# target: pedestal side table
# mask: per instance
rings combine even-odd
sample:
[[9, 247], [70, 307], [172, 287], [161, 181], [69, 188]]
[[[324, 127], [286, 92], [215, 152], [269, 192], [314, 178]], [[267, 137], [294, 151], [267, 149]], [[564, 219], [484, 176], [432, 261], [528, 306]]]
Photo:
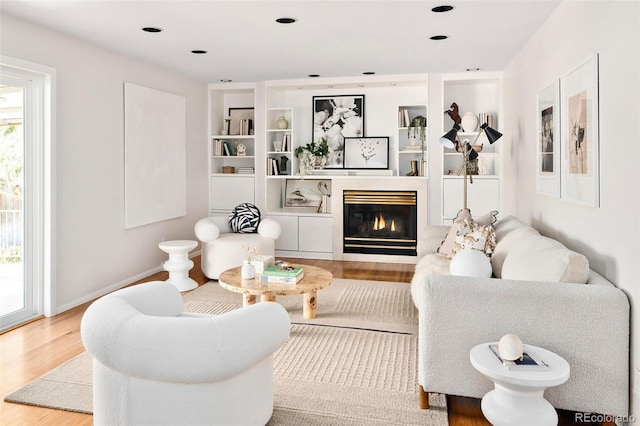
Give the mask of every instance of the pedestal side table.
[[482, 398], [481, 407], [484, 415], [494, 426], [509, 425], [531, 426], [558, 425], [558, 417], [554, 408], [542, 395], [547, 388], [560, 385], [568, 380], [570, 373], [570, 366], [562, 357], [545, 349], [530, 345], [525, 345], [525, 351], [531, 351], [547, 364], [549, 368], [539, 369], [507, 369], [489, 347], [489, 344], [497, 344], [497, 342], [476, 345], [470, 352], [470, 361], [475, 369], [493, 381], [496, 387]]
[[174, 285], [180, 291], [188, 291], [197, 288], [198, 284], [187, 275], [189, 271], [194, 265], [193, 261], [188, 258], [188, 253], [197, 247], [198, 242], [190, 240], [175, 240], [173, 241], [166, 241], [159, 243], [159, 248], [169, 254], [169, 259], [163, 263], [164, 269], [169, 272], [169, 277], [166, 281]]

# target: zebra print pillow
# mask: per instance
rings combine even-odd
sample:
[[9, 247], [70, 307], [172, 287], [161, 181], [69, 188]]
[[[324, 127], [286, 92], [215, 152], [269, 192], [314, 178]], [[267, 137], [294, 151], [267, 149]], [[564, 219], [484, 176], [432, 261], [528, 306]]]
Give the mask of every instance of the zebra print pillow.
[[259, 209], [254, 205], [250, 203], [242, 203], [234, 208], [232, 212], [229, 216], [229, 225], [234, 233], [256, 233], [261, 217]]

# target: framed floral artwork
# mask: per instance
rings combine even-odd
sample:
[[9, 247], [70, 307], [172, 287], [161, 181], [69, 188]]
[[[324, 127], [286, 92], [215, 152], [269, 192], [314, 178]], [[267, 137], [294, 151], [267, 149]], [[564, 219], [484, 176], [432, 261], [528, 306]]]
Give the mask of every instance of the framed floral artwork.
[[332, 152], [324, 168], [344, 168], [344, 137], [364, 137], [364, 115], [365, 99], [364, 95], [338, 95], [336, 96], [313, 96], [313, 142], [325, 136]]
[[599, 127], [598, 123], [599, 111], [598, 88], [598, 57], [595, 53], [573, 70], [561, 77], [560, 85], [561, 97], [561, 174], [560, 178], [561, 188], [561, 197], [582, 204], [599, 208]]
[[559, 81], [557, 80], [540, 91], [537, 98], [537, 192], [543, 194], [558, 197], [560, 196], [560, 129], [560, 107], [559, 103], [560, 93]]
[[389, 169], [389, 137], [344, 137], [344, 169]]

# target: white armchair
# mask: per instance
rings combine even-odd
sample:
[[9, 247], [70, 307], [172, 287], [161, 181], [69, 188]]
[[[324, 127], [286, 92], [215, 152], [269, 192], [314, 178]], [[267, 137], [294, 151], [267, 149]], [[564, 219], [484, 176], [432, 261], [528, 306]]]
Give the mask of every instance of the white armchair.
[[281, 234], [281, 228], [278, 222], [269, 218], [263, 218], [260, 222], [256, 233], [234, 233], [230, 228], [226, 217], [212, 217], [202, 219], [196, 223], [194, 230], [196, 237], [202, 242], [201, 261], [201, 267], [203, 272], [208, 278], [217, 280], [220, 274], [227, 269], [240, 266], [247, 255], [247, 251], [242, 245], [258, 248], [258, 254], [275, 256], [275, 242]]
[[84, 345], [94, 358], [94, 425], [265, 425], [273, 412], [273, 354], [288, 338], [290, 331], [290, 319], [285, 309], [277, 303], [261, 303], [215, 316], [200, 314], [181, 314], [183, 303], [179, 291], [169, 283], [157, 281], [124, 288], [100, 298], [89, 307], [82, 318], [81, 333]]

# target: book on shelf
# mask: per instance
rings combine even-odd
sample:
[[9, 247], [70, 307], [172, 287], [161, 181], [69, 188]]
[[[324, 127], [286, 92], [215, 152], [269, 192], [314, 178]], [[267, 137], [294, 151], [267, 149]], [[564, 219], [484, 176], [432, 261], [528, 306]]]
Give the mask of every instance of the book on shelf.
[[303, 273], [303, 268], [299, 266], [298, 267], [292, 266], [286, 264], [280, 261], [272, 265], [271, 265], [264, 269], [263, 274], [273, 276], [295, 277]]
[[404, 126], [402, 127], [408, 127], [410, 123], [409, 115], [409, 111], [406, 109], [403, 110], [404, 116]]
[[263, 270], [263, 273], [256, 274], [256, 280], [260, 282], [272, 283], [287, 284], [297, 284], [301, 280], [302, 280], [304, 276], [304, 271], [295, 276], [282, 276], [266, 275]]
[[230, 144], [226, 141], [223, 141], [222, 143], [224, 151], [224, 154], [221, 155], [227, 156], [231, 156], [231, 151], [229, 145]]
[[490, 344], [489, 347], [494, 354], [506, 369], [515, 371], [518, 370], [549, 370], [549, 365], [542, 360], [535, 352], [525, 348], [522, 359], [518, 359], [513, 361], [509, 360], [503, 360], [499, 353], [498, 344]]

